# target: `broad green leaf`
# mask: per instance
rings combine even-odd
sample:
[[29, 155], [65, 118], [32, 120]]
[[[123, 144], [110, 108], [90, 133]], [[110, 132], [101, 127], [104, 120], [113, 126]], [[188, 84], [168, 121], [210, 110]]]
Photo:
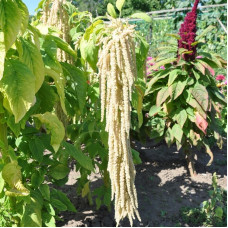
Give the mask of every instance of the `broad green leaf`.
[[205, 111], [209, 110], [208, 109], [209, 98], [207, 90], [203, 85], [197, 83], [192, 90], [192, 94], [193, 96], [199, 104], [203, 109]]
[[51, 202], [52, 206], [59, 210], [60, 211], [66, 211], [67, 210], [67, 206], [60, 201], [61, 200], [56, 199], [52, 199]]
[[89, 63], [90, 67], [95, 71], [97, 70], [97, 66], [96, 66], [98, 59], [98, 55], [99, 47], [96, 45], [95, 40], [92, 36], [87, 42], [85, 39], [83, 39], [81, 40], [80, 45], [80, 49], [82, 58]]
[[215, 28], [216, 27], [211, 25], [207, 27], [204, 31], [199, 34], [196, 38], [197, 41], [204, 36], [209, 32]]
[[162, 60], [156, 63], [155, 64], [152, 68], [151, 66], [151, 70], [156, 70], [160, 67], [166, 64], [172, 63], [173, 62], [177, 60], [176, 58], [167, 58], [169, 59]]
[[82, 113], [86, 102], [87, 80], [85, 79], [87, 79], [83, 71], [80, 69], [72, 65], [66, 63], [62, 63], [65, 77], [70, 76], [71, 79], [70, 86], [74, 92], [78, 100], [80, 110]]
[[44, 199], [48, 200], [49, 202], [50, 198], [50, 189], [48, 185], [49, 184], [43, 184], [39, 186], [40, 191]]
[[183, 128], [184, 125], [187, 119], [187, 114], [186, 110], [182, 109], [184, 110], [179, 110], [179, 112], [180, 113], [176, 114], [176, 120], [179, 125]]
[[148, 126], [152, 127], [151, 128], [151, 130], [150, 134], [151, 138], [157, 138], [163, 136], [165, 128], [165, 120], [159, 117], [157, 118], [150, 119], [152, 120], [148, 122], [147, 125]]
[[35, 82], [35, 92], [37, 92], [39, 90], [43, 83], [45, 74], [44, 67], [44, 65], [41, 54], [37, 47], [31, 42], [22, 38], [21, 37], [18, 43], [19, 59], [28, 66], [35, 76], [36, 77]]
[[69, 171], [70, 171], [68, 167], [62, 164], [59, 164], [55, 166], [50, 168], [49, 172], [52, 177], [57, 180], [59, 180], [64, 178], [68, 175]]
[[44, 150], [45, 150], [45, 147], [40, 139], [36, 137], [36, 138], [29, 141], [29, 148], [32, 154], [32, 157], [38, 161], [40, 163], [42, 162]]
[[94, 167], [91, 159], [89, 159], [91, 158], [87, 156], [80, 150], [76, 149], [76, 147], [75, 146], [65, 142], [63, 142], [63, 146], [65, 147], [66, 153], [67, 153], [75, 159], [80, 165], [86, 169], [91, 170], [89, 171], [93, 171], [94, 169]]
[[7, 51], [8, 51], [15, 41], [20, 29], [21, 25], [22, 18], [20, 10], [17, 5], [15, 1], [11, 0], [1, 0], [0, 3], [0, 80], [1, 80], [3, 76], [5, 57]]
[[217, 206], [215, 210], [215, 214], [217, 218], [218, 216], [221, 220], [223, 216], [223, 211], [222, 207]]
[[15, 41], [18, 34], [21, 26], [22, 18], [21, 12], [17, 4], [14, 0], [1, 0], [0, 3], [0, 31], [4, 33], [4, 39], [5, 51], [7, 52], [11, 46], [12, 46]]
[[142, 162], [142, 161], [139, 155], [140, 153], [137, 151], [131, 148], [132, 155], [133, 159], [133, 161], [135, 165], [143, 163]]
[[65, 83], [65, 79], [62, 74], [63, 73], [58, 73], [55, 71], [51, 69], [45, 67], [45, 74], [53, 78], [53, 80], [54, 80], [57, 91], [60, 98], [61, 107], [62, 107], [64, 113], [67, 115], [67, 112], [65, 106], [65, 96], [64, 89]]
[[22, 19], [21, 28], [21, 35], [23, 35], [26, 30], [28, 26], [29, 20], [29, 12], [27, 6], [21, 1], [23, 0], [16, 0], [18, 6], [21, 12]]
[[5, 108], [9, 109], [14, 114], [16, 124], [20, 121], [35, 102], [35, 77], [31, 71], [26, 65], [21, 62], [17, 60], [8, 60], [5, 65], [4, 77], [0, 84], [0, 89], [4, 95], [4, 104]]
[[158, 107], [164, 103], [169, 96], [169, 94], [168, 87], [165, 87], [163, 88], [158, 92], [156, 100], [156, 104]]
[[21, 173], [21, 168], [18, 164], [17, 161], [13, 161], [5, 165], [2, 171], [2, 176], [5, 181], [11, 188], [10, 192], [9, 190], [9, 195], [16, 196], [26, 196], [30, 193], [28, 189], [24, 187], [21, 181], [22, 178]]
[[177, 139], [180, 144], [183, 136], [183, 131], [180, 125], [179, 124], [175, 124], [172, 128], [172, 134], [176, 139], [176, 141]]
[[68, 43], [64, 41], [60, 38], [56, 36], [50, 35], [48, 35], [47, 34], [46, 39], [50, 40], [48, 39], [55, 41], [55, 42], [57, 45], [57, 47], [61, 49], [70, 55], [75, 58], [77, 58], [77, 54], [76, 51], [74, 51]]
[[116, 3], [116, 7], [119, 11], [120, 13], [125, 2], [125, 0], [117, 0]]
[[32, 187], [37, 188], [39, 187], [44, 180], [44, 175], [40, 172], [36, 170], [34, 170], [32, 175], [31, 177], [31, 181]]
[[23, 227], [42, 227], [42, 222], [41, 209], [42, 209], [40, 204], [36, 199], [32, 198], [31, 197], [31, 202], [28, 204], [26, 204], [25, 209], [23, 214], [22, 219], [20, 226]]
[[136, 18], [141, 19], [149, 23], [152, 23], [152, 18], [148, 15], [145, 13], [135, 13], [129, 17], [132, 18]]
[[56, 93], [53, 87], [54, 86], [49, 85], [48, 83], [44, 81], [44, 82], [39, 90], [36, 95], [37, 101], [38, 103], [39, 101], [38, 113], [40, 113], [42, 114], [46, 112], [52, 112], [56, 104], [59, 100], [59, 96]]
[[68, 210], [73, 212], [77, 212], [76, 208], [74, 206], [68, 198], [64, 193], [58, 190], [54, 189], [52, 189], [51, 194], [51, 202], [52, 200], [52, 199], [56, 199], [58, 200], [66, 206]]
[[63, 125], [62, 123], [54, 113], [46, 112], [47, 113], [33, 115], [33, 117], [35, 117], [39, 119], [41, 123], [45, 125], [47, 129], [51, 134], [51, 144], [54, 150], [57, 152], [63, 139], [64, 139], [65, 134], [65, 130]]
[[169, 93], [172, 99], [174, 100], [181, 95], [184, 90], [186, 83], [187, 82], [183, 82], [179, 81], [178, 82], [171, 85], [168, 90], [169, 90]]
[[181, 74], [181, 70], [177, 69], [176, 69], [172, 71], [171, 72], [169, 75], [168, 86], [169, 86], [174, 82], [176, 78], [179, 74], [180, 72]]
[[173, 142], [174, 138], [172, 131], [171, 127], [170, 129], [169, 127], [166, 131], [165, 136], [165, 140], [168, 146], [169, 148]]
[[55, 217], [48, 213], [44, 212], [42, 212], [42, 217], [43, 223], [44, 223], [46, 227], [56, 227], [56, 224]]
[[116, 18], [117, 17], [116, 12], [113, 5], [110, 3], [108, 3], [107, 7], [107, 11], [109, 14], [110, 15], [114, 18]]
[[152, 106], [149, 112], [149, 116], [153, 116], [161, 110], [161, 106], [157, 107], [159, 106], [153, 105], [155, 106]]

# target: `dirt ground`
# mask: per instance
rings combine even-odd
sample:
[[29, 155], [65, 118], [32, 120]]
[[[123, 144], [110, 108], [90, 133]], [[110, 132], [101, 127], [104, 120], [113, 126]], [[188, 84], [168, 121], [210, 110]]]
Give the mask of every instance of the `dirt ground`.
[[[211, 188], [212, 178], [212, 174], [216, 171], [218, 178], [218, 184], [225, 189], [227, 188], [227, 142], [221, 151], [217, 147], [213, 147], [214, 159], [212, 166], [205, 166], [210, 159], [208, 155], [203, 151], [197, 152], [195, 165], [198, 175], [192, 179], [189, 176], [186, 169], [186, 163], [184, 156], [181, 152], [177, 152], [175, 147], [167, 148], [166, 144], [154, 145], [153, 141], [143, 145], [138, 142], [133, 142], [136, 150], [140, 152], [140, 156], [142, 160], [142, 164], [136, 166], [137, 175], [136, 176], [136, 186], [138, 194], [139, 206], [139, 210], [141, 217], [141, 222], [136, 220], [133, 226], [150, 227], [164, 226], [162, 227], [187, 226], [189, 224], [184, 224], [180, 217], [180, 209], [183, 207], [197, 207], [205, 200], [209, 198], [208, 192]], [[86, 200], [76, 195], [76, 180], [79, 174], [72, 170], [67, 183], [61, 190], [67, 194], [77, 209], [78, 213], [64, 212], [60, 216], [62, 220], [57, 222], [57, 227], [115, 227], [114, 215], [114, 211], [109, 212], [107, 208], [103, 206], [97, 211], [95, 206], [90, 206]], [[91, 188], [97, 187], [100, 184], [99, 175], [91, 175]], [[120, 223], [120, 226], [126, 227], [130, 225], [127, 218]]]

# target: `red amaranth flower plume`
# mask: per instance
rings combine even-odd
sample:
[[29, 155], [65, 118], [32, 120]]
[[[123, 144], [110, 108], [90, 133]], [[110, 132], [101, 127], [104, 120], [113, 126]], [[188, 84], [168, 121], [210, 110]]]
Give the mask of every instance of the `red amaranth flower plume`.
[[197, 31], [196, 27], [197, 11], [197, 7], [199, 3], [199, 0], [196, 0], [193, 7], [191, 12], [188, 12], [184, 20], [184, 23], [181, 24], [181, 27], [179, 31], [179, 34], [181, 38], [178, 42], [178, 48], [184, 48], [188, 50], [188, 51], [192, 51], [192, 53], [186, 54], [183, 55], [184, 60], [189, 61], [194, 60], [196, 57], [196, 45], [192, 46], [191, 44], [195, 42], [196, 32]]

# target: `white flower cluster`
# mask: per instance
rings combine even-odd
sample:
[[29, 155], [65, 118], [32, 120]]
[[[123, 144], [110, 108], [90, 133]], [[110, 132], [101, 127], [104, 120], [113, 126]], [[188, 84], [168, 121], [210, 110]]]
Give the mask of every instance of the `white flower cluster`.
[[[69, 17], [67, 12], [64, 7], [64, 4], [68, 1], [64, 0], [47, 0], [45, 6], [44, 5], [43, 15], [41, 19], [44, 24], [55, 27], [61, 32], [57, 35], [66, 42], [70, 43], [71, 40], [69, 32], [70, 32], [70, 26], [68, 22], [69, 21]], [[59, 61], [65, 62], [72, 63], [72, 57], [67, 54], [67, 53], [60, 49], [58, 49], [57, 52], [57, 57]]]
[[106, 116], [106, 130], [109, 134], [108, 142], [109, 146], [109, 157], [108, 170], [110, 175], [112, 190], [112, 201], [115, 197], [115, 218], [118, 226], [120, 220], [127, 216], [132, 226], [135, 214], [140, 221], [138, 206], [136, 189], [134, 184], [135, 178], [135, 168], [133, 162], [130, 144], [130, 136], [129, 138], [131, 115], [131, 98], [134, 81], [137, 76], [134, 37], [135, 30], [133, 25], [125, 24], [119, 19], [111, 19], [111, 23], [107, 27], [100, 40], [101, 49], [100, 49], [98, 66], [99, 70], [100, 84], [102, 121]]

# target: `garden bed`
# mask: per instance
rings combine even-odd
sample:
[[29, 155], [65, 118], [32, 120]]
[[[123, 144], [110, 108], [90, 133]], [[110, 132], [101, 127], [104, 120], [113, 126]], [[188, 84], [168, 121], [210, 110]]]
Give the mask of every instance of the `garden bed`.
[[[202, 152], [197, 152], [196, 164], [196, 168], [198, 175], [193, 179], [190, 178], [186, 168], [186, 162], [182, 154], [177, 152], [174, 146], [168, 149], [164, 143], [156, 147], [153, 142], [149, 142], [143, 145], [137, 142], [133, 142], [135, 149], [139, 151], [142, 160], [142, 164], [136, 166], [137, 175], [136, 176], [136, 187], [138, 192], [139, 206], [139, 210], [142, 221], [135, 221], [134, 226], [150, 227], [157, 226], [188, 226], [180, 216], [180, 212], [183, 207], [198, 207], [201, 203], [209, 198], [208, 192], [212, 187], [212, 174], [216, 171], [218, 178], [218, 185], [225, 189], [227, 185], [227, 167], [226, 163], [227, 159], [226, 150], [227, 147], [226, 142], [221, 151], [217, 147], [213, 147], [214, 161], [210, 167], [206, 165], [210, 158]], [[92, 227], [103, 226], [115, 226], [114, 215], [114, 211], [109, 212], [107, 208], [103, 206], [97, 211], [95, 204], [91, 207], [86, 199], [76, 195], [76, 180], [79, 175], [75, 170], [71, 170], [67, 184], [60, 189], [68, 195], [78, 211], [76, 214], [71, 212], [63, 212], [60, 216], [62, 220], [57, 222], [57, 226], [77, 227], [82, 226], [88, 226]], [[92, 189], [101, 185], [100, 176], [95, 174], [90, 177]], [[126, 219], [120, 223], [120, 226], [129, 226], [129, 221]]]

